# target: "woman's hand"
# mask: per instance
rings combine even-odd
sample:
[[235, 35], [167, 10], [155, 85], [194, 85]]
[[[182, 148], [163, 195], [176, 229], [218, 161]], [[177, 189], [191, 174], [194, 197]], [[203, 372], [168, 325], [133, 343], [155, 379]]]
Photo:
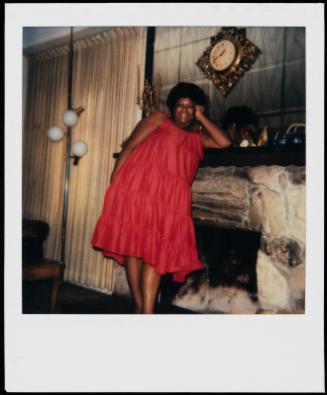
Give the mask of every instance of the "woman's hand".
[[195, 111], [194, 116], [198, 122], [202, 125], [203, 129], [204, 129], [201, 135], [202, 143], [205, 148], [225, 148], [231, 145], [231, 141], [228, 135], [204, 115], [204, 107], [201, 105], [195, 105]]
[[197, 120], [200, 122], [204, 115], [204, 106], [200, 105], [195, 105], [195, 111], [194, 115]]

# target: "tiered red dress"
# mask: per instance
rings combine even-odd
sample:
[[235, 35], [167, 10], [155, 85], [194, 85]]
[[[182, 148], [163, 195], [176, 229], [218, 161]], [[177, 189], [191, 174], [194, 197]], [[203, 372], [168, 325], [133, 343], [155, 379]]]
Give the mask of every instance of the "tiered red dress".
[[185, 282], [185, 276], [191, 272], [204, 268], [198, 257], [195, 238], [194, 226], [191, 216], [191, 186], [203, 153], [200, 135], [198, 132], [188, 133], [177, 127], [166, 114], [163, 123], [142, 142], [131, 154], [115, 175], [114, 179], [105, 194], [103, 210], [94, 230], [91, 242], [93, 246], [102, 249], [105, 256], [112, 257], [120, 264], [124, 264], [125, 256], [134, 256], [142, 258], [147, 263], [154, 266], [155, 270], [161, 274], [172, 273], [172, 281]]

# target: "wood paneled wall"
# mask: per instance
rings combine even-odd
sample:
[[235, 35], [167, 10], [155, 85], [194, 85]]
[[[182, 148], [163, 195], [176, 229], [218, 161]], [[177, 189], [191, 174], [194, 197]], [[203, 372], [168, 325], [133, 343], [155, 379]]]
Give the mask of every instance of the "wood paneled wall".
[[204, 89], [208, 97], [210, 105], [210, 114], [215, 120], [219, 121], [230, 107], [237, 106], [248, 106], [259, 115], [261, 124], [273, 129], [284, 129], [293, 122], [305, 122], [305, 28], [299, 27], [246, 27], [246, 37], [261, 49], [262, 53], [250, 69], [240, 80], [228, 96], [223, 97], [213, 83], [209, 81], [195, 63], [210, 44], [210, 37], [214, 35], [220, 30], [219, 26], [207, 26], [205, 27], [157, 27], [155, 35], [154, 64], [154, 74], [153, 83], [161, 86], [160, 103], [161, 109], [166, 109], [165, 100], [170, 89], [179, 81], [194, 82]]

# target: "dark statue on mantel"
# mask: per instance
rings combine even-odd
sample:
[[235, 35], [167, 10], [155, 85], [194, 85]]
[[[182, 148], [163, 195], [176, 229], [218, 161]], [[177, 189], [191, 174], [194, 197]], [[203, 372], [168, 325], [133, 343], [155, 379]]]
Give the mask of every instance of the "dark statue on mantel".
[[234, 147], [247, 146], [256, 146], [257, 135], [257, 129], [259, 122], [258, 117], [253, 110], [245, 106], [231, 107], [225, 114], [222, 120], [222, 128], [228, 132], [232, 140]]

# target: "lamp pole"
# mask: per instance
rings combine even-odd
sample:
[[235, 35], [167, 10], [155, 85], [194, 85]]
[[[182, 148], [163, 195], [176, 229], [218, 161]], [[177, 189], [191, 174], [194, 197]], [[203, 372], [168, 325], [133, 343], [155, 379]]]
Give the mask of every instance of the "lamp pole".
[[[65, 262], [65, 252], [66, 234], [67, 224], [68, 202], [69, 190], [70, 168], [70, 162], [71, 140], [71, 127], [67, 126], [66, 154], [65, 178], [64, 185], [64, 203], [63, 208], [62, 231], [60, 261], [63, 266]], [[73, 80], [72, 76], [73, 68], [73, 27], [70, 27], [70, 38], [68, 66], [68, 97], [67, 108], [70, 110], [72, 107], [72, 86]]]

